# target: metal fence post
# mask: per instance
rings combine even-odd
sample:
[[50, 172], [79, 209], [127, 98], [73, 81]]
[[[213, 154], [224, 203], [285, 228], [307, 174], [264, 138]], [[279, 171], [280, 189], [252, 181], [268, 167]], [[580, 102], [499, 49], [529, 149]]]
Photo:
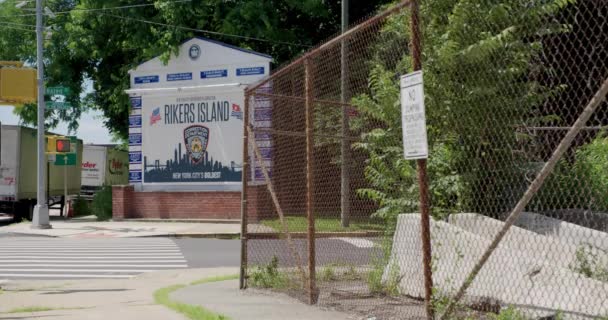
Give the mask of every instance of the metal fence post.
[[315, 260], [315, 222], [313, 206], [313, 169], [312, 165], [313, 157], [313, 97], [313, 78], [310, 58], [304, 61], [305, 71], [305, 96], [306, 130], [306, 209], [308, 224], [308, 230], [307, 234], [308, 242], [308, 270], [309, 276], [308, 278], [309, 304], [315, 304], [317, 299], [315, 279], [316, 281]]
[[[423, 254], [423, 266], [425, 290], [425, 302], [427, 317], [430, 320], [434, 318], [433, 302], [432, 293], [433, 284], [431, 266], [430, 217], [429, 192], [427, 173], [427, 163], [426, 159], [418, 159], [417, 164], [418, 181], [420, 194], [421, 228], [421, 235]], [[410, 23], [411, 33], [411, 53], [414, 72], [422, 69], [420, 36], [419, 15], [419, 4], [417, 0], [411, 1], [411, 19]]]
[[[349, 227], [350, 221], [350, 174], [349, 170], [350, 166], [350, 146], [351, 142], [345, 137], [349, 136], [349, 108], [346, 103], [348, 102], [349, 98], [347, 91], [348, 89], [348, 47], [348, 38], [341, 41], [341, 101], [342, 105], [341, 125], [341, 134], [343, 138], [341, 140], [341, 225], [345, 228]], [[348, 0], [342, 0], [342, 34], [348, 30], [349, 12], [349, 4]]]
[[250, 92], [245, 92], [244, 111], [244, 116], [243, 120], [244, 124], [243, 133], [243, 159], [242, 170], [241, 215], [241, 259], [239, 281], [239, 285], [240, 289], [244, 289], [247, 287], [246, 278], [247, 274], [246, 271], [248, 262], [247, 233], [248, 214], [247, 191], [247, 180], [249, 168], [248, 163], [249, 157], [248, 146], [249, 142], [248, 137], [249, 107]]

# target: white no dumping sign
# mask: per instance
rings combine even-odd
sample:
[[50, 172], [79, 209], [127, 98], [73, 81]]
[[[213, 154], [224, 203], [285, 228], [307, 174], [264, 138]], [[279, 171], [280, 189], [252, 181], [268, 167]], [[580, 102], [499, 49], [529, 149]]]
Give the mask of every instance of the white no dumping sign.
[[424, 99], [423, 78], [422, 70], [404, 75], [400, 77], [400, 96], [402, 116], [403, 142], [404, 155], [405, 159], [426, 159], [428, 156], [428, 148], [426, 122]]

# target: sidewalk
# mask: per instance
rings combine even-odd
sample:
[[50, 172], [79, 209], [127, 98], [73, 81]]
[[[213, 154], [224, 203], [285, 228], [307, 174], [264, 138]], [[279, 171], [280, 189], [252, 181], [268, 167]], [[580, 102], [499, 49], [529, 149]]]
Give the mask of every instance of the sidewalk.
[[[135, 237], [151, 237], [155, 236], [176, 237], [237, 237], [240, 233], [240, 223], [188, 222], [177, 222], [127, 221], [112, 221], [102, 222], [84, 219], [79, 220], [76, 219], [72, 220], [51, 220], [52, 229], [32, 229], [30, 222], [24, 222], [0, 227], [0, 234], [5, 233], [11, 233], [25, 235], [70, 238], [110, 237], [112, 238]], [[255, 226], [259, 229], [262, 226]]]
[[[177, 284], [185, 284], [198, 280], [211, 277], [234, 274], [239, 271], [235, 268], [210, 268], [166, 271], [144, 274], [133, 279], [75, 280], [46, 280], [12, 281], [2, 284], [3, 291], [0, 295], [0, 319], [20, 319], [87, 320], [128, 319], [164, 320], [185, 320], [183, 316], [165, 307], [154, 302], [154, 292], [161, 288]], [[52, 310], [40, 312], [5, 313], [18, 308], [30, 308], [32, 307], [45, 307]]]
[[238, 289], [238, 279], [229, 281], [213, 282], [187, 287], [174, 292], [171, 296], [172, 300], [192, 305], [199, 305], [207, 309], [228, 317], [233, 320], [282, 320], [286, 319], [295, 320], [340, 320], [357, 319], [357, 317], [340, 312], [323, 310], [317, 307], [304, 304], [300, 301], [283, 294], [274, 293], [252, 289], [248, 289], [244, 291]]
[[[145, 274], [129, 280], [52, 280], [12, 281], [2, 284], [3, 291], [0, 295], [0, 319], [17, 319], [88, 320], [125, 319], [170, 320], [184, 320], [185, 317], [161, 305], [155, 304], [153, 295], [156, 290], [179, 284], [187, 284], [197, 280], [218, 276], [237, 274], [238, 268], [208, 268], [158, 272]], [[240, 291], [236, 280], [189, 286], [174, 292], [169, 298], [174, 301], [202, 306], [206, 309], [229, 317], [233, 320], [264, 319], [314, 320], [327, 319], [344, 320], [356, 318], [343, 313], [321, 310], [281, 294], [273, 294], [252, 290]], [[17, 308], [30, 308], [35, 306], [49, 308], [49, 311], [33, 312], [6, 313]]]

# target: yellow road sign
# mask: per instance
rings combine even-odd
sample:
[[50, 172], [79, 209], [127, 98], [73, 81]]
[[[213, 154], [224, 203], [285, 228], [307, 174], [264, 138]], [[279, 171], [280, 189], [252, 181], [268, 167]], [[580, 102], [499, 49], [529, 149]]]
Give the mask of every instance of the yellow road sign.
[[6, 104], [17, 105], [25, 103], [37, 102], [36, 69], [26, 68], [21, 68], [22, 63], [18, 62], [12, 62], [0, 61], [0, 104]]

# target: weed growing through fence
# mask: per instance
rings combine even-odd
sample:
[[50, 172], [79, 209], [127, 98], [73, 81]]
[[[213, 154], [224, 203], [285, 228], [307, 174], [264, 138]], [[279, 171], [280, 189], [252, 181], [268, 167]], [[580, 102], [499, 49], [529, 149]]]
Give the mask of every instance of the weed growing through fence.
[[338, 279], [334, 266], [330, 264], [330, 265], [325, 266], [322, 270], [319, 279], [322, 281], [334, 281]]
[[357, 271], [355, 266], [351, 264], [332, 263], [324, 266], [318, 274], [317, 278], [321, 281], [329, 282], [330, 281], [348, 281], [361, 280], [362, 278], [361, 274]]
[[605, 282], [608, 282], [608, 266], [603, 265], [601, 259], [595, 251], [600, 251], [606, 253], [608, 253], [589, 244], [585, 244], [578, 247], [576, 253], [576, 260], [570, 265], [570, 269], [575, 272], [583, 275], [589, 278]]
[[527, 318], [516, 309], [512, 306], [509, 306], [509, 307], [502, 310], [497, 314], [489, 314], [493, 320], [527, 320]]
[[[371, 222], [367, 220], [365, 221], [351, 221], [350, 227], [346, 228], [342, 227], [340, 219], [337, 218], [315, 217], [315, 228], [316, 232], [353, 232], [376, 231], [381, 231], [385, 228], [382, 224]], [[293, 216], [284, 218], [291, 232], [307, 232], [308, 226], [307, 218], [302, 216], [298, 217]], [[267, 219], [262, 221], [261, 224], [277, 230], [282, 230], [282, 225], [279, 218], [272, 219]]]
[[278, 268], [279, 262], [278, 258], [274, 256], [268, 265], [262, 266], [258, 266], [254, 267], [250, 274], [249, 279], [249, 283], [252, 287], [263, 288], [268, 288], [283, 289], [292, 286], [292, 283], [288, 276]]
[[378, 294], [392, 296], [397, 296], [400, 294], [399, 285], [402, 278], [399, 266], [395, 263], [391, 263], [387, 273], [386, 278], [384, 278], [385, 264], [376, 264], [373, 269], [368, 275], [367, 281], [370, 292], [374, 294]]

